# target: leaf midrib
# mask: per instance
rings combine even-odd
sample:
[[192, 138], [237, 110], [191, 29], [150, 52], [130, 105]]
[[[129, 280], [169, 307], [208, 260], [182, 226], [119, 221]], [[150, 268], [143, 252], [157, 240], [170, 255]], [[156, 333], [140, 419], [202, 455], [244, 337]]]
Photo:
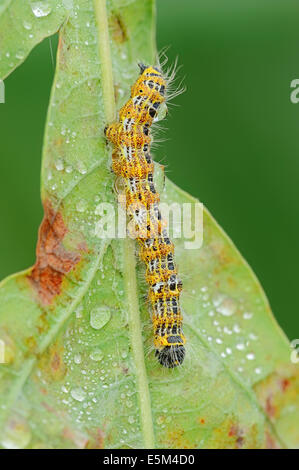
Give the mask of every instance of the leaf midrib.
[[[124, 281], [128, 304], [130, 332], [133, 356], [136, 369], [138, 395], [143, 442], [145, 448], [154, 448], [155, 439], [154, 434], [150, 396], [148, 380], [145, 366], [142, 333], [142, 328], [140, 318], [136, 273], [136, 264], [134, 243], [127, 237], [121, 243], [123, 251], [124, 267]], [[94, 0], [95, 13], [98, 32], [98, 37], [99, 53], [101, 61], [102, 73], [102, 80], [104, 111], [107, 123], [111, 122], [115, 119], [116, 113], [113, 78], [108, 25], [106, 2], [105, 0]]]

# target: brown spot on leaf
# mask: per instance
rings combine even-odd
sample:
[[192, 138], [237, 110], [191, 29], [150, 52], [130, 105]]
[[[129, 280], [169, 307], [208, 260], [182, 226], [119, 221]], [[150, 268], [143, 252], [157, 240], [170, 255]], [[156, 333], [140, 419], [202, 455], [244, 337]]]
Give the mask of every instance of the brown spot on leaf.
[[51, 367], [54, 372], [55, 372], [60, 369], [59, 368], [61, 363], [61, 359], [59, 354], [56, 352], [55, 352], [52, 359]]
[[281, 382], [281, 387], [283, 392], [285, 392], [290, 385], [291, 383], [289, 379], [282, 379]]
[[54, 297], [61, 293], [61, 285], [65, 274], [72, 270], [79, 261], [81, 256], [77, 253], [69, 252], [63, 246], [62, 241], [68, 231], [65, 225], [60, 212], [55, 213], [49, 201], [44, 202], [44, 217], [39, 230], [36, 252], [36, 262], [29, 276], [28, 277], [32, 285], [37, 292], [40, 299], [43, 304], [49, 304], [53, 301]]
[[91, 431], [90, 434], [91, 436], [86, 445], [85, 448], [90, 449], [102, 449], [104, 448], [105, 434], [103, 430], [99, 428], [98, 427], [95, 431]]
[[276, 408], [273, 403], [272, 395], [269, 395], [266, 399], [266, 407], [265, 407], [267, 415], [271, 418], [273, 418], [275, 416], [276, 412]]
[[113, 39], [118, 43], [122, 43], [126, 41], [127, 39], [127, 33], [125, 25], [120, 15], [119, 14], [115, 14], [111, 17], [110, 22], [110, 26], [112, 34]]
[[235, 439], [236, 446], [237, 448], [241, 448], [244, 444], [244, 439], [243, 435], [244, 433], [242, 429], [236, 424], [233, 424], [230, 428], [228, 433], [229, 437], [234, 437]]
[[46, 377], [48, 381], [57, 381], [62, 379], [65, 375], [67, 371], [66, 365], [63, 359], [64, 350], [62, 345], [61, 345], [56, 341], [49, 347], [47, 351], [41, 358], [39, 364], [40, 369]]
[[268, 432], [270, 431], [266, 431], [265, 437], [266, 449], [278, 449], [280, 448], [273, 436]]
[[62, 434], [63, 438], [70, 441], [75, 444], [75, 447], [79, 449], [83, 449], [85, 448], [88, 441], [87, 436], [80, 431], [76, 429], [72, 429], [72, 428], [65, 426], [62, 432]]
[[32, 336], [28, 337], [25, 340], [26, 345], [29, 351], [29, 352], [33, 352], [36, 348], [37, 344], [36, 339]]
[[257, 383], [254, 388], [259, 401], [272, 421], [278, 420], [284, 413], [284, 409], [288, 410], [293, 406], [297, 406], [297, 403], [299, 391], [299, 372], [296, 366], [290, 363], [281, 363], [273, 373], [268, 375], [265, 379]]
[[38, 321], [37, 327], [39, 334], [41, 334], [49, 329], [49, 324], [47, 319], [47, 315], [46, 312], [44, 312], [39, 316]]
[[167, 446], [167, 448], [189, 449], [195, 448], [196, 444], [192, 442], [186, 437], [184, 429], [177, 427], [175, 428], [171, 428], [167, 429], [165, 438], [165, 442], [162, 444]]

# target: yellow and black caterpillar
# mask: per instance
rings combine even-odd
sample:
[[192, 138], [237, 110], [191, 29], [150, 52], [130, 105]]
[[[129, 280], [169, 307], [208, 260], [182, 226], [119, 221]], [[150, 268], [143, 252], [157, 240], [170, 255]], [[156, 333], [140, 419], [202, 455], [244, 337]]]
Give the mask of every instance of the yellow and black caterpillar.
[[152, 309], [152, 320], [154, 332], [154, 344], [159, 362], [165, 367], [172, 368], [182, 363], [185, 356], [185, 337], [182, 330], [182, 317], [179, 299], [182, 288], [182, 283], [177, 274], [177, 269], [174, 259], [174, 246], [169, 237], [165, 221], [162, 220], [159, 204], [160, 198], [153, 181], [154, 165], [150, 154], [151, 134], [151, 126], [157, 115], [159, 106], [165, 102], [167, 94], [167, 80], [158, 68], [139, 64], [141, 73], [131, 90], [131, 97], [125, 105], [119, 110], [119, 121], [110, 125], [105, 128], [106, 137], [114, 146], [112, 157], [112, 167], [115, 174], [124, 179], [127, 212], [134, 224], [137, 233], [136, 237], [140, 246], [140, 257], [146, 265], [146, 280], [149, 286], [149, 299]]

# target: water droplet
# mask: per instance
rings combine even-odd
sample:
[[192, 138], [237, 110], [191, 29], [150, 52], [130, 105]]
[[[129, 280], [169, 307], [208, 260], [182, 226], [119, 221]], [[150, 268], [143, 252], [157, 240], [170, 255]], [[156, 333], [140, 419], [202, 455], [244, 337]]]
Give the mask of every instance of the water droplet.
[[91, 360], [96, 361], [100, 361], [104, 358], [104, 354], [103, 354], [102, 350], [99, 349], [95, 349], [95, 350], [91, 352], [90, 357]]
[[128, 419], [129, 424], [133, 424], [135, 422], [135, 418], [133, 416], [129, 416]]
[[111, 317], [111, 313], [110, 309], [104, 306], [100, 307], [98, 307], [93, 309], [90, 314], [90, 325], [95, 329], [100, 329], [105, 326], [110, 319]]
[[77, 164], [77, 170], [80, 172], [78, 173], [85, 174], [87, 173], [87, 171], [86, 167], [84, 163], [79, 161]]
[[18, 59], [20, 60], [24, 59], [25, 54], [24, 53], [24, 52], [20, 50], [20, 51], [17, 52], [15, 56], [17, 60]]
[[80, 212], [84, 212], [86, 210], [87, 204], [85, 200], [81, 200], [77, 202], [76, 207], [77, 211]]
[[261, 374], [261, 367], [260, 369], [259, 367], [255, 369], [255, 373], [257, 374]]
[[5, 52], [7, 53], [5, 54], [8, 59], [10, 57], [10, 53], [9, 52]]
[[229, 335], [233, 334], [232, 333], [232, 330], [231, 330], [227, 327], [226, 326], [223, 328], [223, 332]]
[[71, 390], [71, 396], [76, 400], [81, 402], [84, 401], [84, 400], [86, 396], [86, 392], [80, 387], [79, 387]]
[[67, 173], [71, 173], [73, 170], [72, 166], [71, 165], [67, 165], [69, 166], [66, 166], [65, 170]]
[[247, 320], [252, 318], [253, 314], [248, 312], [246, 312], [243, 314], [243, 318]]
[[56, 160], [55, 165], [56, 169], [59, 171], [63, 170], [64, 168], [64, 163], [62, 159], [60, 158]]
[[243, 343], [239, 343], [236, 345], [236, 349], [240, 350], [244, 350], [245, 349], [245, 345]]
[[49, 15], [52, 9], [50, 5], [47, 1], [39, 1], [37, 2], [31, 2], [31, 8], [34, 15], [39, 18], [40, 17], [44, 17]]
[[248, 353], [246, 356], [247, 359], [250, 360], [254, 360], [255, 359], [255, 355], [252, 353]]
[[74, 361], [76, 364], [80, 364], [82, 362], [82, 358], [80, 354], [76, 354], [74, 357]]
[[24, 20], [23, 25], [26, 30], [30, 30], [32, 29], [32, 25], [30, 23], [26, 21], [25, 22]]

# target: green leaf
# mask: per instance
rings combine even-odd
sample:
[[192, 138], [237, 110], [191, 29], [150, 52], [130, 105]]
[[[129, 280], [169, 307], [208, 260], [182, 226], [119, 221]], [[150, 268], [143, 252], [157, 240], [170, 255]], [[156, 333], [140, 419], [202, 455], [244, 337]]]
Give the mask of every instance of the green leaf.
[[[98, 237], [99, 205], [103, 201], [115, 205], [114, 177], [110, 170], [110, 151], [103, 136], [103, 128], [115, 118], [115, 95], [118, 109], [127, 99], [131, 85], [138, 75], [136, 62], [155, 63], [154, 24], [154, 4], [152, 0], [119, 1], [86, 0], [70, 7], [59, 37], [57, 66], [48, 113], [42, 164], [42, 194], [45, 216], [40, 229], [35, 267], [2, 281], [0, 292], [0, 337], [5, 347], [5, 363], [0, 366], [0, 444], [6, 448], [143, 448], [253, 448], [298, 446], [298, 369], [290, 362], [290, 345], [273, 318], [266, 298], [256, 278], [237, 250], [205, 209], [203, 218], [204, 240], [201, 249], [186, 249], [184, 238], [175, 239], [177, 258], [184, 280], [183, 306], [187, 341], [187, 356], [183, 366], [174, 370], [167, 370], [158, 365], [152, 353], [152, 332], [145, 298], [144, 267], [136, 264], [134, 243], [127, 239], [104, 240]], [[197, 203], [195, 199], [182, 191], [166, 179], [161, 199], [169, 204]], [[10, 20], [9, 9], [18, 6], [16, 2], [7, 2], [0, 21], [4, 28]], [[56, 15], [59, 3], [53, 2], [53, 32], [64, 20]], [[17, 9], [12, 20], [21, 24], [27, 13]], [[157, 166], [156, 178], [163, 189], [163, 171]], [[14, 67], [4, 66], [3, 76]], [[48, 34], [39, 30], [40, 39]], [[35, 21], [48, 21], [46, 16]]]

